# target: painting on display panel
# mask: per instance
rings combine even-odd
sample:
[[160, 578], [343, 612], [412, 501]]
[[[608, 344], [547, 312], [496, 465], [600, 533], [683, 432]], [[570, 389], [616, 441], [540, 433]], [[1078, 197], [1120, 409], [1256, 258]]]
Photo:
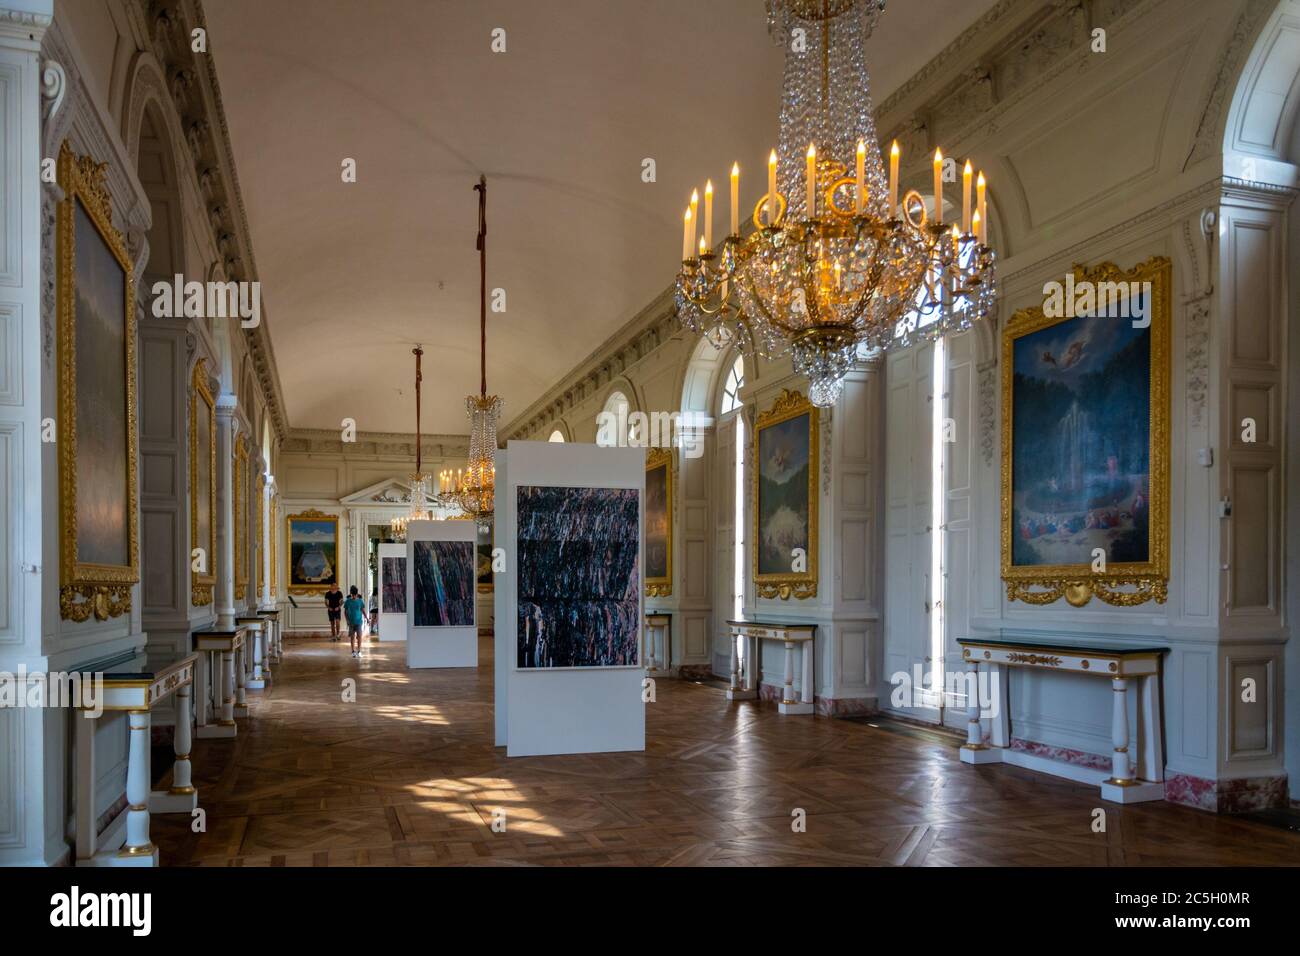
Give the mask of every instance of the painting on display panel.
[[390, 556], [380, 558], [381, 572], [381, 613], [393, 613], [404, 614], [406, 610], [406, 558], [402, 556]]
[[788, 599], [815, 597], [817, 590], [817, 550], [819, 429], [818, 410], [800, 393], [785, 389], [772, 408], [759, 415], [755, 424], [753, 475], [755, 501], [752, 550], [754, 580], [759, 597]]
[[1064, 282], [1051, 284], [1043, 306], [1016, 312], [1005, 329], [1002, 345], [1002, 572], [1008, 599], [1043, 605], [1062, 598], [1079, 607], [1095, 596], [1115, 606], [1166, 600], [1168, 573], [1170, 260], [1157, 256], [1125, 272], [1109, 262], [1090, 269], [1079, 265]]
[[672, 592], [672, 450], [655, 448], [648, 452], [646, 462], [646, 479], [645, 550], [646, 554], [645, 583], [647, 596], [669, 596]]
[[288, 559], [287, 586], [291, 594], [310, 594], [323, 593], [338, 583], [338, 517], [312, 509], [286, 517]]
[[422, 540], [413, 542], [413, 610], [412, 627], [462, 627], [475, 625], [475, 543], [470, 541], [451, 541]]
[[626, 667], [637, 665], [640, 622], [640, 492], [636, 489], [521, 486], [517, 488], [517, 669]]
[[56, 236], [57, 249], [58, 442], [60, 498], [60, 616], [74, 621], [103, 620], [129, 612], [131, 585], [140, 580], [136, 532], [136, 396], [134, 287], [132, 265], [122, 236], [113, 226], [111, 200], [106, 182], [107, 165], [74, 154], [65, 142], [60, 152], [56, 173], [64, 194], [57, 211]]

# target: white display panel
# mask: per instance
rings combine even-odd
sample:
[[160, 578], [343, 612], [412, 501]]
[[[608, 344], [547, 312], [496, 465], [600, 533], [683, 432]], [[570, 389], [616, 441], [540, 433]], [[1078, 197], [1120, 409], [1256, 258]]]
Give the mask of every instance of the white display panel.
[[[496, 546], [506, 549], [507, 572], [497, 576], [496, 634], [496, 672], [499, 683], [505, 677], [508, 699], [504, 708], [498, 692], [498, 720], [504, 714], [508, 756], [645, 750], [645, 705], [642, 700], [644, 670], [639, 661], [626, 666], [518, 667], [519, 598], [518, 593], [518, 488], [533, 487], [633, 489], [638, 492], [637, 542], [643, 538], [645, 457], [643, 448], [602, 448], [592, 444], [511, 441], [508, 445], [509, 471], [504, 478], [498, 461]], [[639, 649], [644, 593], [638, 581], [634, 646]], [[637, 558], [638, 576], [644, 562]]]
[[[494, 574], [494, 622], [502, 622], [502, 626], [494, 626], [494, 743], [498, 748], [507, 746], [508, 724], [509, 683], [513, 665], [511, 637], [504, 623], [512, 617], [509, 609], [510, 589], [505, 585], [509, 573]], [[509, 457], [508, 450], [498, 450], [495, 461], [495, 480], [497, 489], [509, 488], [508, 475]], [[507, 545], [504, 533], [504, 508], [495, 514], [496, 529], [494, 548], [498, 540], [507, 554], [506, 570], [509, 571], [513, 545]], [[514, 542], [513, 528], [508, 540]]]
[[[413, 521], [408, 524], [406, 548], [407, 568], [407, 666], [413, 668], [478, 667], [477, 617], [473, 567], [473, 551], [477, 537], [475, 522], [462, 520]], [[417, 546], [425, 542], [468, 542], [470, 559], [469, 564], [467, 614], [462, 616], [468, 623], [453, 625], [421, 624], [422, 619], [432, 619], [427, 602], [423, 613], [416, 599], [416, 579], [418, 572], [416, 557]]]
[[[407, 546], [402, 543], [379, 543], [378, 554], [380, 577], [380, 606], [378, 635], [380, 642], [391, 642], [407, 640], [407, 616], [404, 609], [406, 596], [406, 576], [404, 572]], [[385, 606], [386, 585], [392, 583], [386, 572], [385, 559], [401, 558], [403, 565], [403, 573], [401, 581], [401, 593], [403, 600], [403, 611], [388, 610]]]

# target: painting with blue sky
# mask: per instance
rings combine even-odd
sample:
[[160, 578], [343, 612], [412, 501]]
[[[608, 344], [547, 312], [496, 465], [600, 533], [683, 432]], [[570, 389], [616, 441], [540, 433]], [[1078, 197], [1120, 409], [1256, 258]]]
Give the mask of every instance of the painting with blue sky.
[[1149, 561], [1150, 557], [1149, 509], [1151, 476], [1151, 328], [1136, 327], [1130, 319], [1102, 315], [1070, 318], [1018, 338], [1013, 342], [1012, 425], [1012, 565], [1021, 566], [1090, 564], [1095, 548], [1103, 548], [1108, 563]]

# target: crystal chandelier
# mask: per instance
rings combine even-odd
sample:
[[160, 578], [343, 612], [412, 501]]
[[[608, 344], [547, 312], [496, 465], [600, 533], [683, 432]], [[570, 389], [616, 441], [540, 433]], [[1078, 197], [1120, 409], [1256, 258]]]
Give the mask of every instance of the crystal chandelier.
[[786, 49], [779, 146], [768, 158], [767, 191], [754, 208], [752, 233], [742, 237], [738, 202], [739, 166], [731, 169], [731, 229], [718, 248], [713, 245], [713, 190], [711, 181], [705, 186], [702, 230], [696, 243], [700, 206], [697, 190], [684, 216], [683, 265], [675, 281], [675, 306], [679, 322], [720, 349], [732, 343], [768, 358], [790, 353], [795, 371], [810, 379], [809, 398], [820, 407], [836, 403], [844, 377], [861, 355], [964, 329], [990, 312], [995, 301], [994, 252], [988, 247], [984, 176], [977, 176], [977, 207], [972, 209], [972, 168], [968, 161], [962, 175], [962, 213], [959, 223], [943, 219], [943, 154], [935, 150], [933, 206], [913, 189], [899, 199], [897, 142], [891, 150], [888, 179], [883, 170], [872, 111], [864, 46], [885, 4], [879, 0], [766, 0], [770, 33]]
[[415, 386], [416, 404], [416, 470], [409, 477], [411, 488], [408, 514], [393, 517], [390, 521], [390, 529], [396, 541], [405, 541], [408, 523], [412, 521], [431, 520], [432, 516], [426, 507], [429, 476], [422, 473], [422, 447], [420, 425], [422, 371], [421, 373], [422, 346], [417, 345], [412, 351], [416, 360]]
[[467, 468], [455, 472], [443, 471], [440, 475], [440, 502], [457, 509], [475, 521], [481, 531], [491, 528], [494, 513], [495, 457], [497, 446], [497, 428], [502, 402], [498, 396], [486, 394], [486, 178], [481, 176], [474, 189], [479, 192], [479, 219], [477, 246], [480, 256], [480, 281], [481, 383], [480, 395], [467, 397], [466, 405], [471, 427]]

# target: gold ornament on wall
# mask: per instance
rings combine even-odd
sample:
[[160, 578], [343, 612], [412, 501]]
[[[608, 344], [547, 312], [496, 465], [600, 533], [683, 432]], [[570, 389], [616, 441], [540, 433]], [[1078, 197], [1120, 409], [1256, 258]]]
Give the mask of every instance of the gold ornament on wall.
[[191, 550], [191, 603], [196, 606], [206, 606], [212, 603], [215, 580], [214, 565], [216, 542], [216, 428], [215, 401], [208, 383], [205, 358], [200, 357], [195, 364], [191, 379], [189, 419], [189, 465], [190, 549], [202, 549], [202, 554], [196, 556]]
[[1002, 378], [1001, 564], [1008, 600], [1044, 606], [1063, 598], [1073, 607], [1085, 606], [1094, 596], [1113, 606], [1131, 606], [1167, 600], [1169, 519], [1171, 262], [1165, 257], [1153, 257], [1126, 271], [1109, 262], [1090, 268], [1081, 265], [1043, 301], [1045, 305], [1015, 312], [1002, 335]]
[[248, 569], [247, 539], [248, 517], [248, 499], [249, 457], [246, 440], [241, 436], [236, 439], [235, 448], [235, 459], [233, 465], [233, 489], [232, 518], [234, 526], [234, 595], [237, 600], [244, 600], [249, 580]]
[[256, 496], [253, 503], [255, 519], [255, 543], [256, 587], [258, 599], [260, 602], [265, 583], [265, 568], [264, 513], [265, 488], [266, 484], [264, 475], [259, 472], [256, 479]]
[[672, 595], [674, 484], [674, 458], [671, 449], [651, 448], [646, 456], [645, 531], [645, 596], [650, 597], [665, 597]]
[[58, 205], [56, 225], [57, 264], [56, 268], [58, 379], [57, 385], [60, 566], [60, 615], [78, 623], [93, 617], [101, 621], [127, 613], [131, 607], [131, 588], [139, 579], [136, 417], [135, 299], [133, 267], [122, 235], [113, 227], [111, 198], [106, 181], [107, 164], [74, 154], [65, 141], [60, 151], [56, 172], [65, 197]]
[[803, 394], [786, 388], [770, 409], [759, 415], [755, 423], [751, 467], [753, 477], [752, 572], [759, 598], [802, 599], [816, 597], [818, 580], [818, 537], [819, 411]]

